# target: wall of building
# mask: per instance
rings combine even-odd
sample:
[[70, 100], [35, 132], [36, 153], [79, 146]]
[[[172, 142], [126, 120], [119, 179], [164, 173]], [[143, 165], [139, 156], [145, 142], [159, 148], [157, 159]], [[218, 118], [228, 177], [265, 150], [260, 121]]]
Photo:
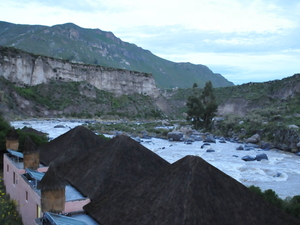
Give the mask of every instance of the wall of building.
[[90, 201], [90, 200], [88, 197], [87, 199], [72, 201], [66, 202], [65, 205], [65, 211], [64, 209], [63, 213], [67, 213], [72, 212], [79, 211], [83, 210], [83, 206], [89, 203]]
[[[3, 178], [4, 184], [6, 188], [6, 193], [10, 195], [10, 198], [18, 202], [17, 208], [21, 216], [24, 225], [30, 225], [35, 224], [35, 219], [40, 217], [44, 214], [41, 211], [41, 197], [38, 190], [32, 188], [32, 186], [24, 175], [25, 171], [23, 168], [23, 162], [15, 162], [7, 155], [9, 154], [4, 154], [3, 159]], [[62, 213], [66, 213], [83, 210], [83, 206], [89, 203], [90, 199], [87, 198], [79, 200], [69, 201], [65, 203], [65, 209]], [[36, 171], [42, 172], [46, 172], [48, 169], [48, 167], [41, 167]]]

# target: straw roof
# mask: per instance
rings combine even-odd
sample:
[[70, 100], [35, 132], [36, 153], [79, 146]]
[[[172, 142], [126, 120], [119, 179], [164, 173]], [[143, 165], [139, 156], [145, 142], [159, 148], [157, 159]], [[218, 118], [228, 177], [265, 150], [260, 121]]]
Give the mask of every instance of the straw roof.
[[33, 134], [41, 136], [47, 136], [48, 134], [37, 130], [30, 127], [26, 127], [26, 126], [22, 128], [22, 131], [26, 133]]
[[6, 135], [6, 139], [9, 140], [18, 140], [19, 138], [19, 136], [17, 132], [13, 127]]
[[195, 156], [188, 156], [167, 167], [159, 173], [153, 175], [129, 188], [108, 193], [106, 196], [92, 199], [91, 203], [87, 204], [84, 208], [88, 214], [94, 218], [99, 224], [158, 225], [164, 224], [181, 225], [195, 225], [234, 224], [245, 225], [262, 224], [266, 225], [299, 224], [299, 220], [291, 217], [268, 203], [261, 198], [257, 196], [240, 183], [211, 165], [199, 157]]
[[75, 158], [79, 155], [89, 151], [94, 148], [101, 146], [107, 141], [94, 133], [88, 129], [82, 126], [78, 126], [58, 137], [51, 141], [37, 148], [40, 150], [40, 161], [45, 165], [49, 165], [53, 161], [58, 161], [63, 162]]
[[40, 182], [38, 184], [37, 188], [43, 190], [43, 191], [54, 190], [64, 189], [67, 184], [66, 180], [59, 174], [54, 163], [51, 163], [47, 171]]
[[26, 136], [25, 139], [25, 141], [23, 149], [23, 154], [30, 154], [37, 153], [38, 151], [36, 144], [35, 144], [29, 136]]
[[119, 188], [123, 188], [134, 182], [136, 182], [149, 175], [158, 171], [169, 164], [169, 163], [151, 151], [129, 137], [121, 135], [110, 140], [104, 147], [96, 149], [92, 152], [87, 153], [65, 163], [58, 165], [58, 170], [67, 181], [76, 188], [84, 195], [93, 198], [97, 195], [103, 195], [112, 190]]

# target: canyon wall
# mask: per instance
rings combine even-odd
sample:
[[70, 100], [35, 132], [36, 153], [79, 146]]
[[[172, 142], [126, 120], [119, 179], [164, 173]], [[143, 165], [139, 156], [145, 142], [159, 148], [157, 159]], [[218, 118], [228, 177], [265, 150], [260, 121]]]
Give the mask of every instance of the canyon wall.
[[47, 83], [52, 79], [64, 81], [85, 81], [90, 84], [101, 90], [108, 91], [116, 94], [117, 95], [124, 95], [136, 93], [147, 95], [155, 98], [159, 96], [159, 91], [156, 86], [154, 78], [151, 74], [119, 69], [111, 68], [100, 66], [73, 63], [63, 60], [40, 56], [33, 55], [28, 53], [17, 50], [11, 50], [7, 48], [0, 48], [0, 75], [19, 86], [32, 86], [43, 83]]

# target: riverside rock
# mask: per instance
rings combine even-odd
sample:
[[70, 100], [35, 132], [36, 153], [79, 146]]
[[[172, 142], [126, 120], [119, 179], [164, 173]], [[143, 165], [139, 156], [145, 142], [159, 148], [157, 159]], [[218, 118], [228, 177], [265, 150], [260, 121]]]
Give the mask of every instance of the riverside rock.
[[257, 158], [247, 155], [243, 157], [242, 156], [242, 160], [247, 161], [255, 161], [256, 159]]
[[181, 132], [169, 132], [167, 135], [168, 139], [172, 141], [183, 141], [183, 133]]
[[261, 145], [261, 149], [267, 150], [271, 149], [271, 144], [267, 142], [262, 142]]
[[260, 142], [260, 138], [259, 134], [256, 134], [247, 139], [246, 140], [245, 142], [247, 143], [251, 143], [256, 144], [259, 142]]
[[237, 147], [236, 150], [244, 150], [244, 147], [241, 145]]
[[268, 156], [264, 153], [260, 153], [262, 154], [257, 154], [256, 156], [256, 160], [259, 161], [264, 160], [268, 160]]
[[211, 135], [207, 135], [207, 138], [206, 136], [205, 142], [213, 143], [217, 143], [216, 142], [215, 138]]

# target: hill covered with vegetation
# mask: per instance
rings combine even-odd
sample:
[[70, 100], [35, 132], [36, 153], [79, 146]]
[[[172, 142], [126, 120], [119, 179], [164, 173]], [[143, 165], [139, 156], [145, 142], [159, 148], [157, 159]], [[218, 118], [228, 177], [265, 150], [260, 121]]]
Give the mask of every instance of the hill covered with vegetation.
[[113, 33], [100, 30], [101, 29], [85, 29], [71, 23], [56, 25], [51, 27], [38, 25], [22, 25], [9, 23], [0, 21], [0, 45], [5, 46], [11, 46], [32, 53], [67, 60], [74, 62], [82, 62], [88, 64], [92, 64], [135, 71], [150, 73], [154, 76], [156, 83], [159, 88], [172, 88], [176, 87], [183, 88], [191, 87], [196, 82], [200, 87], [204, 87], [205, 83], [210, 80], [214, 87], [233, 86], [233, 83], [227, 80], [221, 75], [213, 72], [205, 65], [196, 65], [189, 63], [175, 63], [161, 58], [153, 54], [149, 51], [115, 37]]

